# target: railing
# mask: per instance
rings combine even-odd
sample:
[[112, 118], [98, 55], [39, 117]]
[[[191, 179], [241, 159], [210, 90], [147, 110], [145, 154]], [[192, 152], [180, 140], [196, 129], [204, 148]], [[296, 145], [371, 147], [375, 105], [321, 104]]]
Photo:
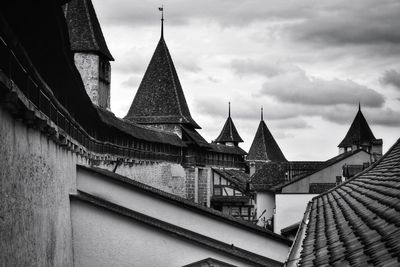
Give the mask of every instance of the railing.
[[[11, 83], [15, 84], [34, 108], [42, 113], [60, 129], [63, 131], [62, 137], [65, 138], [64, 134], [73, 139], [89, 151], [101, 154], [108, 154], [125, 157], [149, 160], [161, 160], [180, 163], [182, 157], [179, 152], [180, 148], [176, 147], [176, 154], [144, 150], [120, 145], [107, 141], [98, 140], [92, 137], [69, 113], [56, 99], [47, 85], [40, 77], [36, 70], [22, 49], [16, 45], [12, 47], [7, 43], [5, 34], [0, 31], [0, 70], [7, 76]], [[89, 132], [95, 132], [95, 129], [89, 129]], [[11, 41], [8, 43], [17, 43]]]

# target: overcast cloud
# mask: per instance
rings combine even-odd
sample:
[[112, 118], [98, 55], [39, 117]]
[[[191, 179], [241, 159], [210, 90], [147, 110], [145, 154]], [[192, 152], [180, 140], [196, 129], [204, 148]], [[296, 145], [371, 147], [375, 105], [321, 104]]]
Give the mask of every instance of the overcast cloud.
[[[270, 0], [214, 1], [173, 0], [164, 3], [165, 13], [165, 39], [175, 64], [192, 116], [202, 127], [201, 133], [209, 142], [218, 135], [226, 119], [228, 102], [232, 101], [232, 117], [240, 134], [245, 141], [242, 147], [247, 150], [251, 144], [260, 119], [260, 107], [264, 106], [264, 118], [286, 157], [291, 160], [327, 159], [337, 153], [337, 145], [345, 135], [358, 109], [358, 101], [362, 106], [362, 110], [377, 138], [383, 138], [385, 150], [399, 137], [400, 117], [400, 30], [400, 0], [317, 1], [313, 0], [287, 1]], [[160, 25], [159, 1], [103, 0], [93, 0], [107, 43], [116, 61], [112, 62], [111, 109], [120, 117], [125, 116], [159, 39]]]

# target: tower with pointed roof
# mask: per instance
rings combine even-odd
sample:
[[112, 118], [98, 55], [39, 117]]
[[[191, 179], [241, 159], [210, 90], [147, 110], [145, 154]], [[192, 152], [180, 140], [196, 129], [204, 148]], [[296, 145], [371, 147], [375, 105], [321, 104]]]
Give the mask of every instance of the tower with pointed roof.
[[243, 142], [243, 141], [238, 132], [235, 126], [231, 117], [231, 110], [230, 103], [229, 101], [228, 117], [219, 136], [214, 140], [215, 143], [230, 146], [238, 146], [238, 143]]
[[369, 126], [367, 121], [364, 116], [361, 110], [361, 105], [359, 102], [358, 111], [346, 135], [339, 145], [339, 154], [358, 149], [363, 149], [372, 154], [378, 156], [378, 157], [382, 155], [382, 139], [376, 139]]
[[68, 27], [71, 47], [74, 54], [75, 65], [80, 73], [87, 92], [90, 98], [94, 104], [103, 108], [110, 109], [110, 92], [111, 70], [110, 61], [114, 60], [108, 48], [105, 40], [91, 0], [73, 0], [64, 5], [64, 13]]
[[246, 160], [250, 165], [250, 175], [252, 175], [255, 171], [259, 167], [268, 162], [287, 162], [287, 161], [281, 150], [267, 126], [263, 118], [263, 108], [261, 108], [261, 119], [256, 133], [248, 154]]
[[189, 130], [200, 129], [202, 128], [192, 119], [176, 70], [164, 38], [164, 19], [162, 14], [161, 23], [161, 36], [153, 55], [142, 80], [128, 112], [124, 119], [163, 130], [173, 132], [182, 137], [182, 132], [181, 125], [189, 129]]

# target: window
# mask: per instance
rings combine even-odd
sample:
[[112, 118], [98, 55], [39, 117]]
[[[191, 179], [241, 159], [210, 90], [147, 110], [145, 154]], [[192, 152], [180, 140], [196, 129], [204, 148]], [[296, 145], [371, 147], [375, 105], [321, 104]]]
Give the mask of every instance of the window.
[[240, 214], [240, 208], [238, 207], [231, 207], [231, 215], [235, 216], [239, 216]]
[[214, 190], [214, 195], [217, 196], [221, 196], [221, 188], [219, 187], [215, 187]]

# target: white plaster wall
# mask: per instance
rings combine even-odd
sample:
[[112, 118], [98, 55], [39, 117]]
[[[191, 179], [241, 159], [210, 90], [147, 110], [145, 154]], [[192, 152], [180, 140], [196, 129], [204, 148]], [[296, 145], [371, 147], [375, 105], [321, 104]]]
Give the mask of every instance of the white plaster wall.
[[[271, 218], [274, 214], [275, 202], [275, 198], [274, 193], [270, 192], [257, 192], [256, 196], [257, 212], [257, 218], [259, 218], [258, 225], [264, 227], [265, 224], [267, 220]], [[261, 217], [259, 216], [263, 213], [264, 209], [266, 211]]]
[[319, 194], [276, 194], [275, 197], [276, 208], [276, 212], [274, 222], [274, 232], [279, 234], [282, 229], [293, 224], [300, 222], [303, 218], [308, 202], [314, 197]]
[[69, 193], [76, 191], [76, 162], [84, 163], [84, 161], [75, 154], [61, 148], [47, 138], [47, 136], [34, 129], [26, 127], [22, 122], [11, 117], [9, 113], [0, 108], [0, 248], [0, 266], [72, 266], [72, 250]]
[[158, 199], [153, 196], [114, 182], [109, 178], [101, 175], [92, 173], [85, 170], [78, 169], [77, 184], [78, 189], [82, 191], [102, 198], [141, 213], [164, 221], [198, 233], [221, 241], [253, 252], [275, 260], [283, 262], [287, 255], [289, 247], [281, 241], [277, 241], [269, 237], [264, 236], [250, 230], [246, 230], [239, 226], [224, 222], [214, 217], [208, 216], [196, 211], [182, 207], [181, 205]]
[[308, 176], [298, 181], [288, 185], [282, 188], [282, 193], [309, 193], [309, 183], [336, 183], [336, 176], [342, 176], [342, 168], [344, 164], [361, 164], [365, 162], [370, 162], [371, 160], [370, 154], [363, 151], [350, 156], [326, 168]]
[[153, 227], [148, 226], [136, 221], [77, 200], [73, 200], [71, 206], [71, 214], [73, 227], [74, 261], [74, 265], [78, 267], [82, 266], [87, 267], [94, 266], [98, 267], [105, 266], [118, 266], [157, 267], [161, 266], [170, 267], [178, 267], [210, 257], [238, 266], [253, 266], [241, 261], [233, 258], [188, 240], [170, 234]]

